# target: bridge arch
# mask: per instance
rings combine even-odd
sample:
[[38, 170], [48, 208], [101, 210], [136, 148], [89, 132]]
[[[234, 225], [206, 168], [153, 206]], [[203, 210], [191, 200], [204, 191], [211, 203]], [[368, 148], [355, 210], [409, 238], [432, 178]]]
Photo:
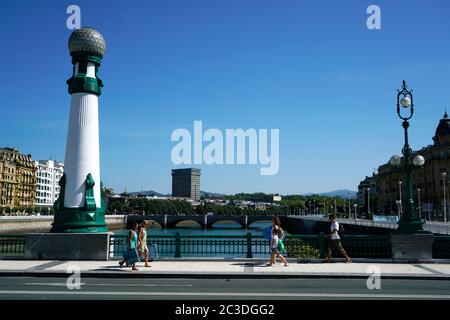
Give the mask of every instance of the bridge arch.
[[127, 221], [126, 225], [126, 229], [131, 229], [132, 223], [135, 222], [140, 223], [144, 220], [147, 220], [150, 226], [153, 224], [158, 226], [161, 228], [163, 228], [163, 221], [160, 220], [162, 219], [154, 219], [143, 217], [133, 217], [132, 219], [128, 218]]
[[167, 227], [171, 227], [175, 228], [180, 226], [178, 225], [181, 223], [189, 222], [193, 222], [199, 227], [203, 227], [203, 224], [198, 221], [199, 220], [193, 219], [188, 218], [186, 219], [181, 219], [174, 221], [173, 220], [170, 224], [168, 223]]
[[213, 221], [209, 222], [208, 220], [208, 228], [212, 228], [215, 224], [220, 223], [226, 222], [229, 223], [231, 222], [232, 224], [240, 227], [241, 228], [245, 228], [245, 225], [241, 222], [233, 219], [229, 219], [223, 218], [225, 219], [217, 219]]
[[246, 227], [251, 227], [252, 225], [253, 224], [259, 222], [267, 222], [267, 223], [271, 222], [271, 220], [265, 219], [255, 219], [250, 221], [248, 221], [248, 226]]

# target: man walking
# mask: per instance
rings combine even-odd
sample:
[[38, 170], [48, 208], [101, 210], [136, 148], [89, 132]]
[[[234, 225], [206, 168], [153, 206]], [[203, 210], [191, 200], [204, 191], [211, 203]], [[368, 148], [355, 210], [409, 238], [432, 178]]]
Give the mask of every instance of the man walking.
[[331, 232], [328, 236], [329, 239], [328, 244], [328, 248], [326, 262], [330, 262], [331, 256], [332, 248], [335, 248], [346, 258], [345, 263], [349, 263], [352, 261], [351, 259], [343, 248], [341, 244], [339, 233], [339, 228], [340, 228], [339, 224], [336, 220], [336, 219], [333, 213], [329, 216], [329, 220], [331, 223]]

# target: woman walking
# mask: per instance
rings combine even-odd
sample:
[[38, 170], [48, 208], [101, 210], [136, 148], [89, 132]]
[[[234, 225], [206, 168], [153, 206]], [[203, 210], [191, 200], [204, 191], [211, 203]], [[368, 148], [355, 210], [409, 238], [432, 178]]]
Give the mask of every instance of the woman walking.
[[[272, 250], [271, 246], [273, 237], [273, 233], [275, 229], [277, 232], [278, 239], [284, 242], [284, 239], [285, 235], [283, 229], [281, 228], [281, 224], [280, 220], [278, 216], [273, 216], [272, 219], [272, 227], [270, 233], [270, 241], [269, 246], [270, 244], [270, 250]], [[274, 262], [272, 262], [272, 256], [270, 262], [267, 263], [267, 266], [271, 266]]]
[[131, 265], [132, 266], [132, 270], [138, 270], [135, 265], [139, 258], [137, 251], [138, 241], [138, 236], [136, 230], [138, 226], [137, 222], [133, 222], [132, 227], [129, 233], [127, 238], [127, 242], [125, 246], [124, 255], [123, 253], [124, 259], [118, 263], [122, 269], [123, 265], [126, 261], [127, 266]]
[[145, 267], [152, 267], [148, 264], [149, 250], [147, 244], [147, 231], [146, 229], [148, 225], [148, 220], [143, 220], [140, 226], [139, 233], [139, 256], [140, 256], [144, 255]]
[[276, 262], [276, 257], [278, 257], [284, 262], [284, 266], [287, 268], [288, 264], [286, 260], [282, 255], [279, 248], [280, 246], [279, 241], [281, 241], [278, 236], [279, 230], [278, 231], [278, 226], [274, 226], [272, 233], [271, 248], [271, 260], [269, 264], [266, 265], [268, 266], [272, 266], [277, 263]]

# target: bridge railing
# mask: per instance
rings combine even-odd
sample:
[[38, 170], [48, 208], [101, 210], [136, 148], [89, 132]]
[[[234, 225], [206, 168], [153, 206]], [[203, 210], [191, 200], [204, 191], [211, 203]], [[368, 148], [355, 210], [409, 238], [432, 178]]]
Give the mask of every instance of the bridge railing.
[[11, 234], [7, 235], [0, 235], [0, 256], [20, 256], [24, 254], [25, 252], [25, 235], [22, 235]]
[[[148, 235], [148, 245], [154, 244], [158, 246], [159, 255], [163, 257], [202, 257], [215, 256], [252, 258], [257, 257], [268, 257], [270, 253], [269, 241], [258, 235], [247, 234], [243, 235], [185, 235], [176, 234], [172, 235]], [[370, 258], [391, 258], [391, 246], [388, 235], [347, 235], [342, 238], [342, 245], [351, 257]], [[297, 258], [324, 258], [327, 248], [327, 240], [323, 234], [317, 235], [287, 235], [285, 242], [288, 257]], [[10, 235], [0, 235], [0, 256], [23, 256], [25, 252], [25, 235], [8, 234]], [[441, 236], [435, 235], [433, 246], [433, 259], [450, 259], [450, 236]], [[125, 247], [126, 235], [112, 235], [110, 239], [110, 257], [120, 257]], [[332, 255], [338, 256], [339, 252]]]
[[[159, 255], [163, 257], [190, 257], [227, 256], [248, 258], [261, 257], [263, 256], [268, 257], [270, 253], [269, 241], [258, 235], [253, 235], [249, 233], [245, 235], [182, 235], [178, 234], [168, 235], [148, 236], [147, 245], [157, 244]], [[389, 240], [389, 236], [358, 235], [351, 235], [342, 239], [343, 245], [351, 257], [380, 258], [391, 258], [391, 245]], [[325, 256], [328, 244], [325, 235], [322, 233], [318, 235], [288, 235], [285, 240], [285, 247], [287, 256], [293, 258], [325, 258]], [[125, 243], [126, 235], [114, 235], [111, 239], [111, 245], [110, 256], [121, 256], [125, 247]]]

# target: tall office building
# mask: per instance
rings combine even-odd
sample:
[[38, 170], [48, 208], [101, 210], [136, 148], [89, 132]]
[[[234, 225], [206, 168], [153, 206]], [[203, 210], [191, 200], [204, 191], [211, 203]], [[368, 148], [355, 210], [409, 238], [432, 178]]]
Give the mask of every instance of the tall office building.
[[60, 189], [59, 182], [64, 172], [64, 167], [62, 163], [59, 163], [52, 160], [40, 160], [35, 162], [38, 168], [37, 172], [36, 205], [39, 206], [52, 206], [56, 200], [59, 196]]
[[194, 168], [188, 168], [186, 169], [176, 169], [172, 170], [172, 197], [180, 197], [189, 198], [195, 201], [200, 201], [200, 180], [201, 170]]

